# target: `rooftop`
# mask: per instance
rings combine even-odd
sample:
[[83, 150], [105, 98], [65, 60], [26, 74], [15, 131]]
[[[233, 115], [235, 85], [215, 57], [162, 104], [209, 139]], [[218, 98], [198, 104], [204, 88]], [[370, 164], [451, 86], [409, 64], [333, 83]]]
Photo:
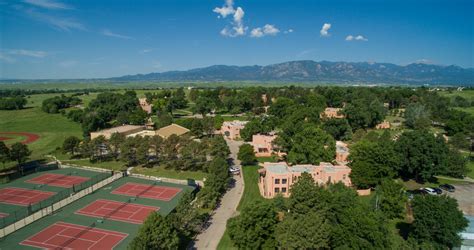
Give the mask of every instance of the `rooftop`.
[[172, 124], [167, 126], [166, 126], [157, 130], [156, 129], [156, 134], [164, 138], [167, 138], [173, 134], [180, 136], [190, 131], [190, 130], [186, 128], [176, 124]]
[[233, 120], [235, 121], [227, 121], [223, 122], [223, 125], [226, 126], [243, 126], [249, 122], [247, 121]]
[[121, 126], [115, 127], [98, 131], [95, 133], [111, 133], [109, 134], [118, 133], [123, 133], [128, 132], [132, 130], [137, 130], [135, 129], [143, 128], [143, 126], [139, 125], [123, 125]]

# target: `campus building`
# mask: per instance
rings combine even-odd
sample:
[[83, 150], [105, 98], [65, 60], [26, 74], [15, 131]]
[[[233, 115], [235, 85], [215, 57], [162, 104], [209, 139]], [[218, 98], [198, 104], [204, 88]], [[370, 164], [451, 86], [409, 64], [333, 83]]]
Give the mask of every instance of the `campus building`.
[[129, 125], [125, 125], [90, 133], [91, 140], [103, 135], [105, 139], [109, 139], [115, 133], [119, 133], [125, 135], [126, 137], [145, 136], [149, 136], [151, 137], [157, 135], [165, 139], [174, 134], [178, 136], [184, 135], [190, 131], [190, 130], [186, 128], [176, 124], [173, 124], [166, 126], [155, 131], [153, 130], [147, 130], [145, 126]]
[[337, 108], [327, 107], [320, 115], [321, 118], [344, 118], [346, 117], [342, 114], [342, 110], [341, 108]]
[[272, 142], [277, 138], [277, 136], [273, 131], [272, 133], [266, 134], [257, 134], [252, 136], [252, 141], [251, 145], [253, 146], [255, 154], [258, 157], [269, 157], [273, 155], [283, 156], [281, 155], [285, 154], [276, 149], [276, 145]]
[[140, 106], [147, 114], [151, 114], [152, 112], [152, 105], [147, 102], [146, 98], [139, 98], [139, 102]]
[[390, 129], [391, 125], [390, 122], [384, 120], [382, 123], [376, 125], [376, 129]]
[[111, 139], [110, 138], [114, 133], [118, 133], [122, 134], [126, 136], [134, 134], [144, 130], [144, 126], [136, 125], [123, 125], [116, 127], [102, 130], [95, 132], [91, 132], [90, 135], [91, 140], [96, 138], [100, 136], [104, 136], [106, 140], [107, 139]]
[[225, 137], [229, 139], [234, 140], [241, 138], [240, 135], [240, 130], [243, 129], [248, 122], [249, 121], [243, 121], [233, 120], [235, 121], [231, 121], [223, 122], [223, 123], [221, 127], [221, 132]]
[[336, 162], [344, 164], [348, 162], [349, 150], [348, 145], [345, 143], [341, 141], [336, 141]]
[[259, 169], [259, 179], [258, 184], [261, 195], [266, 198], [273, 198], [276, 194], [281, 194], [285, 197], [290, 197], [290, 188], [298, 179], [303, 173], [309, 173], [318, 185], [323, 185], [329, 183], [336, 183], [341, 182], [347, 186], [351, 186], [351, 181], [349, 177], [351, 170], [348, 166], [342, 165], [335, 165], [326, 162], [322, 162], [318, 165], [309, 165], [311, 164], [289, 166], [287, 163], [283, 162], [274, 163], [264, 162], [263, 168]]

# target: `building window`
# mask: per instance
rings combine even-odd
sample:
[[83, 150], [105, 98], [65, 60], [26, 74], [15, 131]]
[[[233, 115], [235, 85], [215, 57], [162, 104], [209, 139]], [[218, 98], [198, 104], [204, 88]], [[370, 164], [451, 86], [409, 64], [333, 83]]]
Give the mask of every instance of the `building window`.
[[346, 174], [343, 175], [343, 180], [347, 179], [346, 178]]
[[288, 188], [283, 187], [282, 189], [282, 193], [286, 193], [287, 189]]
[[280, 179], [275, 179], [275, 184], [280, 184]]
[[280, 189], [279, 188], [275, 188], [274, 191], [275, 193], [279, 193], [280, 191]]
[[287, 179], [282, 179], [282, 184], [287, 184]]

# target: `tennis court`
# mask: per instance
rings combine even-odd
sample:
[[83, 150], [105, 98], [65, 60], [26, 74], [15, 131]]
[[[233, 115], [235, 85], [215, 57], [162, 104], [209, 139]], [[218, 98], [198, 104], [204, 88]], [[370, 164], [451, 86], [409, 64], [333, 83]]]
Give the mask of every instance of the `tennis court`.
[[[133, 177], [123, 177], [68, 205], [48, 216], [44, 217], [9, 235], [0, 241], [0, 249], [30, 249], [47, 248], [51, 249], [66, 248], [86, 249], [90, 247], [98, 249], [125, 249], [137, 234], [140, 227], [148, 215], [155, 211], [164, 216], [168, 215], [176, 206], [184, 192], [194, 190], [193, 186], [180, 185]], [[126, 195], [114, 193], [117, 190], [122, 191], [131, 182], [134, 187], [139, 186], [154, 187], [162, 193], [166, 190], [174, 190], [172, 194], [164, 195], [165, 200], [136, 196], [137, 190]], [[113, 242], [98, 242], [94, 239], [89, 239], [89, 234], [84, 232], [94, 232], [105, 237], [111, 236], [103, 232], [117, 233], [125, 236], [119, 241], [117, 236], [117, 244], [112, 246]], [[72, 227], [79, 236], [75, 235], [78, 240], [67, 241], [74, 233], [66, 230]], [[45, 185], [40, 189], [61, 189], [58, 187]], [[22, 182], [26, 185], [37, 186], [38, 184]], [[161, 195], [151, 193], [154, 198]], [[0, 210], [0, 212], [9, 213], [9, 212]], [[63, 248], [65, 242], [69, 243]], [[46, 239], [47, 235], [52, 239]]]
[[32, 190], [21, 188], [8, 187], [6, 188], [0, 189], [0, 203], [10, 204], [13, 205], [26, 206], [30, 205], [35, 204], [52, 196], [56, 193], [52, 192], [42, 191], [36, 190]]
[[121, 221], [125, 222], [138, 224], [142, 224], [143, 222], [151, 212], [157, 211], [161, 208], [158, 207], [134, 204], [127, 202], [119, 202], [110, 200], [100, 199], [76, 212], [78, 214], [100, 218]]
[[145, 198], [154, 199], [158, 200], [169, 201], [175, 197], [181, 190], [180, 188], [167, 187], [161, 186], [149, 185], [129, 182], [114, 190], [111, 194], [116, 194], [130, 196]]
[[100, 229], [61, 222], [57, 222], [29, 238], [19, 243], [22, 245], [48, 249], [95, 249], [99, 250], [104, 249], [112, 249], [121, 241], [128, 236], [128, 234], [107, 230]]
[[90, 179], [90, 178], [78, 176], [60, 174], [50, 173], [46, 173], [48, 174], [43, 174], [34, 178], [30, 179], [25, 182], [29, 183], [40, 184], [53, 186], [69, 188], [74, 186], [74, 185], [82, 183]]

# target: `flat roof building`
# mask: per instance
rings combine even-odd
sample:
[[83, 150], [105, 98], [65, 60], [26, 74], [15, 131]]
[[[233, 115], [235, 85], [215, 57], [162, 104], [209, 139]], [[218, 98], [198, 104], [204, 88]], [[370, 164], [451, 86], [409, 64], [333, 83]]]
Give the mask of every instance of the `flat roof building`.
[[165, 139], [174, 134], [178, 136], [184, 135], [185, 134], [189, 132], [190, 130], [177, 124], [174, 124], [173, 122], [173, 124], [163, 127], [155, 131], [155, 134], [160, 136]]
[[221, 127], [221, 132], [225, 137], [229, 139], [234, 140], [241, 138], [240, 135], [240, 130], [243, 129], [248, 122], [249, 121], [243, 121], [236, 120], [232, 121], [228, 121], [224, 122], [223, 123]]
[[322, 162], [318, 165], [302, 164], [290, 166], [285, 162], [280, 162], [276, 163], [264, 162], [263, 168], [259, 169], [259, 179], [258, 184], [261, 195], [266, 198], [273, 198], [276, 194], [281, 194], [285, 197], [290, 197], [290, 188], [298, 179], [303, 173], [307, 173], [311, 175], [315, 182], [320, 185], [324, 185], [328, 183], [336, 183], [341, 182], [347, 186], [351, 186], [351, 181], [349, 177], [351, 170], [348, 166], [342, 165], [335, 165], [326, 162]]
[[94, 139], [102, 135], [103, 136], [107, 139], [111, 139], [110, 138], [113, 133], [119, 133], [124, 135], [127, 136], [141, 131], [144, 130], [144, 126], [138, 125], [124, 125], [116, 127], [102, 130], [95, 132], [91, 132], [90, 135], [91, 139]]
[[321, 118], [345, 118], [344, 114], [341, 113], [342, 109], [340, 108], [327, 107], [320, 115]]

